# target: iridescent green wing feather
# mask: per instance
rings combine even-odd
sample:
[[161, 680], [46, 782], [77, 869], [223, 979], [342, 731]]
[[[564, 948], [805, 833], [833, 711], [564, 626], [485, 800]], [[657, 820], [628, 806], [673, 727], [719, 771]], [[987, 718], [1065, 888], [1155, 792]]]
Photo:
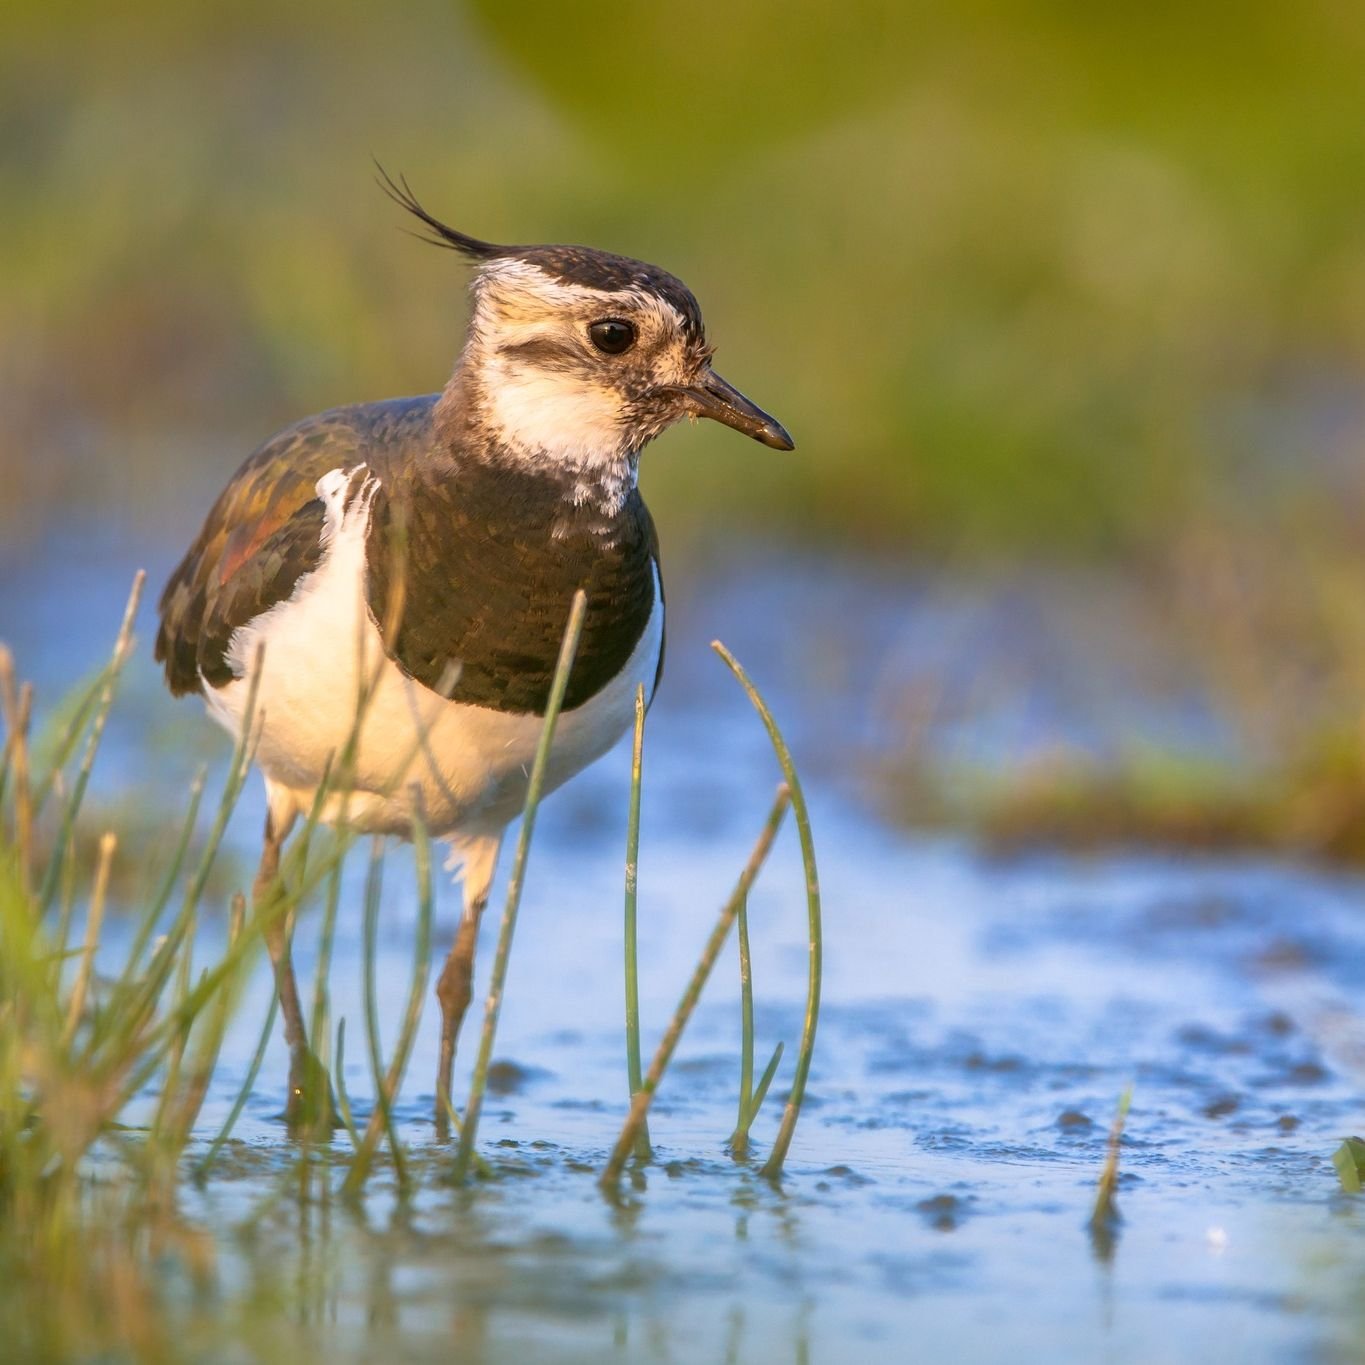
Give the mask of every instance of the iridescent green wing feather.
[[176, 695], [202, 691], [205, 683], [221, 687], [235, 676], [227, 658], [232, 632], [291, 595], [299, 579], [317, 567], [322, 555], [323, 504], [316, 494], [316, 482], [330, 470], [363, 462], [364, 434], [355, 409], [339, 409], [298, 423], [268, 441], [245, 462], [217, 500], [195, 542], [169, 580], [160, 600], [156, 657], [164, 666], [169, 689]]

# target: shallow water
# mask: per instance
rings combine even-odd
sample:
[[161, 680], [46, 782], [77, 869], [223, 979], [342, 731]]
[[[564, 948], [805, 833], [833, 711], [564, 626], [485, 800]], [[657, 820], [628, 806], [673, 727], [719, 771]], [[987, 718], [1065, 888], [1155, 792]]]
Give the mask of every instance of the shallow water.
[[[756, 834], [778, 773], [760, 726], [705, 642], [719, 633], [746, 664], [789, 729], [808, 786], [826, 901], [825, 1000], [811, 1088], [780, 1193], [725, 1155], [738, 1082], [737, 966], [727, 951], [651, 1113], [657, 1160], [609, 1204], [594, 1183], [625, 1112], [619, 917], [627, 757], [619, 750], [546, 805], [538, 825], [497, 1045], [508, 1085], [486, 1101], [480, 1145], [502, 1178], [457, 1191], [430, 1123], [437, 1013], [429, 1002], [397, 1112], [420, 1169], [420, 1194], [404, 1205], [381, 1168], [363, 1210], [293, 1195], [280, 1119], [285, 1057], [277, 1042], [218, 1173], [202, 1193], [188, 1186], [182, 1212], [213, 1234], [217, 1270], [193, 1311], [209, 1322], [272, 1306], [259, 1346], [350, 1359], [856, 1361], [879, 1351], [897, 1359], [1239, 1360], [1358, 1359], [1365, 1318], [1365, 1213], [1339, 1189], [1330, 1156], [1343, 1136], [1364, 1127], [1365, 1030], [1349, 1008], [1365, 984], [1365, 887], [1357, 879], [1246, 858], [1032, 856], [996, 863], [953, 838], [916, 839], [881, 825], [862, 797], [863, 760], [890, 740], [884, 699], [959, 607], [868, 570], [767, 559], [707, 579], [690, 569], [670, 585], [670, 661], [648, 735], [641, 868], [641, 989], [648, 1055]], [[73, 681], [106, 647], [134, 559], [128, 545], [85, 539], [0, 575], [0, 631], [44, 689]], [[789, 1051], [775, 1091], [789, 1081], [805, 989], [805, 916], [798, 848], [786, 830], [751, 902], [760, 1063], [779, 1038]], [[103, 791], [180, 781], [211, 732], [191, 706], [161, 697], [144, 647], [104, 755]], [[386, 1041], [392, 1043], [407, 987], [415, 913], [410, 858], [397, 852], [388, 863], [380, 947]], [[348, 1086], [361, 1105], [371, 1089], [360, 1037], [359, 857], [349, 871], [332, 980], [335, 1012], [349, 1019]], [[239, 1086], [270, 993], [263, 969], [244, 1002], [200, 1126], [208, 1139]], [[1087, 1225], [1115, 1104], [1130, 1082], [1135, 1092], [1121, 1152], [1120, 1223], [1112, 1239], [1094, 1239]], [[262, 806], [254, 784], [233, 822], [232, 846], [247, 868]], [[299, 929], [296, 962], [309, 983], [316, 915]], [[442, 886], [437, 939], [452, 933], [458, 894]], [[1028, 732], [1028, 718], [980, 737], [993, 750]], [[772, 1098], [755, 1127], [760, 1156], [780, 1110]], [[490, 914], [479, 959], [486, 970], [497, 926]]]

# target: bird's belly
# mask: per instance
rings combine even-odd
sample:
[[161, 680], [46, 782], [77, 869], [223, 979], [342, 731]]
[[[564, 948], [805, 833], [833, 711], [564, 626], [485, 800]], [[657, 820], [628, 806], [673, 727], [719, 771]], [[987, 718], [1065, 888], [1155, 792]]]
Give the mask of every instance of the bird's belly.
[[[326, 773], [356, 734], [352, 776], [346, 790], [329, 796], [320, 818], [379, 833], [409, 833], [416, 802], [432, 835], [497, 834], [520, 812], [543, 719], [448, 700], [407, 676], [386, 656], [363, 595], [363, 546], [342, 535], [333, 543], [323, 563], [290, 597], [235, 633], [228, 658], [240, 676], [222, 688], [205, 688], [211, 715], [234, 734], [240, 734], [249, 693], [248, 675], [262, 646], [256, 717], [256, 759], [272, 790], [273, 802], [290, 793], [298, 809], [307, 812]], [[621, 673], [588, 700], [559, 718], [545, 789], [552, 790], [609, 749], [632, 724], [636, 686], [652, 694], [663, 637], [663, 606], [656, 573], [655, 602], [647, 626]], [[368, 694], [356, 729], [362, 683]]]

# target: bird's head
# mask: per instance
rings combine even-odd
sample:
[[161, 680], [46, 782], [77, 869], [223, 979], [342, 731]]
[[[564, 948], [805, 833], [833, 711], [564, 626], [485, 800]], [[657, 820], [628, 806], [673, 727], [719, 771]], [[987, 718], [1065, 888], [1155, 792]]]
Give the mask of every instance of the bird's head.
[[405, 182], [383, 178], [386, 190], [428, 228], [430, 242], [454, 249], [478, 265], [469, 335], [455, 376], [471, 418], [499, 446], [521, 457], [583, 471], [633, 465], [642, 446], [683, 417], [710, 417], [774, 449], [795, 448], [784, 428], [715, 372], [696, 299], [681, 281], [655, 266], [593, 249], [573, 246], [499, 246], [466, 236], [435, 219], [418, 203]]

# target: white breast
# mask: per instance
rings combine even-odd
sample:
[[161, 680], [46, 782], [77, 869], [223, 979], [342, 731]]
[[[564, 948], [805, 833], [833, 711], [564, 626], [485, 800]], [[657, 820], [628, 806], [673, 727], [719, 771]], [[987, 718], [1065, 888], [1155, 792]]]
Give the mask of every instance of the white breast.
[[[239, 735], [249, 688], [247, 675], [262, 643], [264, 656], [258, 694], [259, 741], [256, 758], [269, 784], [276, 810], [287, 793], [306, 812], [331, 760], [344, 748], [353, 730], [363, 680], [370, 690], [359, 734], [353, 786], [344, 815], [355, 828], [378, 833], [409, 833], [415, 788], [430, 832], [439, 836], [497, 835], [520, 811], [542, 723], [540, 717], [504, 713], [443, 698], [406, 675], [386, 655], [365, 598], [364, 551], [373, 483], [344, 506], [352, 478], [367, 477], [362, 470], [329, 472], [316, 486], [327, 507], [323, 561], [288, 598], [234, 632], [227, 657], [237, 677], [223, 688], [204, 687], [211, 716]], [[546, 789], [556, 788], [610, 748], [633, 723], [635, 688], [643, 683], [648, 701], [652, 695], [663, 638], [663, 596], [655, 567], [654, 604], [647, 626], [622, 672], [591, 699], [559, 718]], [[322, 818], [330, 823], [341, 816], [342, 795], [328, 801]]]

